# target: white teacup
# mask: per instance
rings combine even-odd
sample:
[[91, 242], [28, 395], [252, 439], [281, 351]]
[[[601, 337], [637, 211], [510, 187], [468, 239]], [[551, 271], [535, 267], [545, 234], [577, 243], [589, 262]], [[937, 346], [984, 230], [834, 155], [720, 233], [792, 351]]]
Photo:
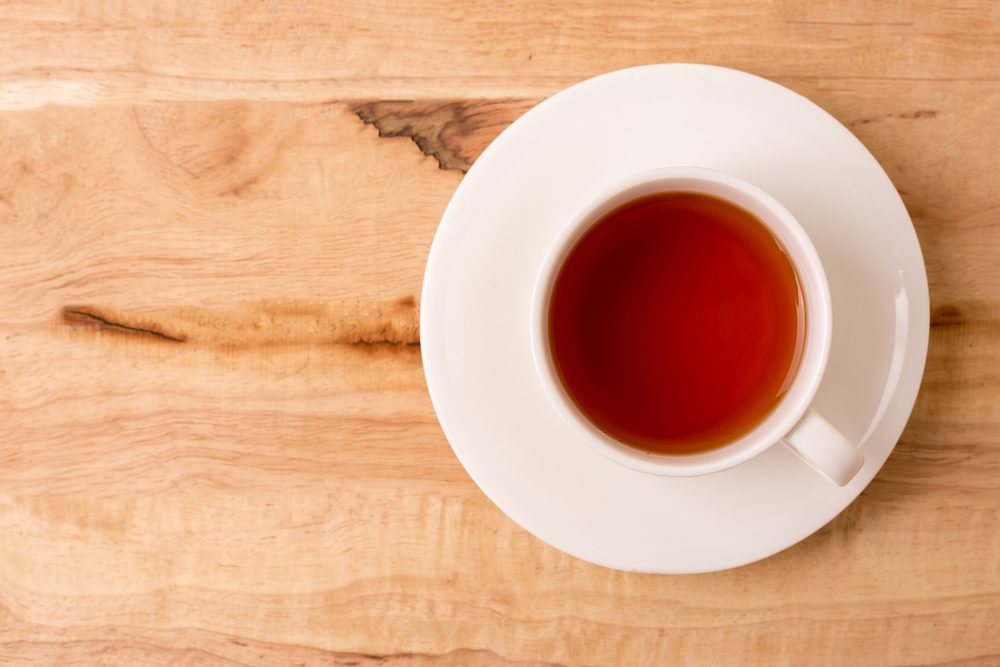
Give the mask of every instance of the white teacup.
[[[641, 472], [672, 476], [695, 476], [721, 471], [743, 463], [781, 441], [819, 473], [841, 486], [846, 485], [863, 466], [863, 457], [857, 448], [810, 406], [824, 374], [830, 349], [832, 326], [831, 301], [825, 271], [811, 242], [800, 224], [778, 201], [754, 185], [726, 173], [695, 167], [672, 167], [636, 173], [595, 199], [569, 222], [548, 253], [537, 279], [532, 303], [531, 330], [534, 361], [546, 393], [559, 414], [590, 447], [616, 463]], [[594, 426], [573, 404], [556, 373], [548, 341], [548, 312], [552, 285], [565, 258], [581, 235], [605, 214], [624, 203], [646, 195], [670, 191], [697, 192], [727, 200], [754, 214], [782, 244], [796, 271], [804, 298], [807, 320], [804, 343], [795, 378], [775, 408], [757, 426], [730, 442], [706, 452], [674, 455], [648, 453], [618, 441]]]

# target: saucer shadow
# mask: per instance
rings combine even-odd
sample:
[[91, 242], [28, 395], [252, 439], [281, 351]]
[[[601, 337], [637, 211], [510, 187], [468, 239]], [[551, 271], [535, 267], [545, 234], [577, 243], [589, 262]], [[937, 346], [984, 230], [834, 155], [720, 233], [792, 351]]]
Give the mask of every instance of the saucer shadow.
[[877, 515], [886, 504], [906, 496], [916, 496], [931, 492], [934, 479], [940, 476], [942, 460], [954, 459], [954, 447], [947, 444], [955, 422], [962, 416], [942, 414], [942, 408], [962, 405], [963, 381], [968, 378], [970, 361], [967, 350], [973, 324], [960, 304], [946, 303], [940, 294], [942, 286], [951, 283], [947, 276], [950, 270], [937, 242], [947, 231], [946, 219], [929, 215], [925, 201], [945, 201], [949, 194], [931, 179], [920, 181], [893, 167], [897, 162], [887, 150], [874, 150], [860, 127], [851, 127], [879, 161], [897, 188], [913, 221], [927, 268], [931, 309], [928, 354], [919, 393], [909, 420], [895, 448], [875, 478], [858, 497], [830, 522], [804, 540], [767, 560], [797, 558], [823, 547], [829, 542], [845, 540], [863, 530], [866, 519]]

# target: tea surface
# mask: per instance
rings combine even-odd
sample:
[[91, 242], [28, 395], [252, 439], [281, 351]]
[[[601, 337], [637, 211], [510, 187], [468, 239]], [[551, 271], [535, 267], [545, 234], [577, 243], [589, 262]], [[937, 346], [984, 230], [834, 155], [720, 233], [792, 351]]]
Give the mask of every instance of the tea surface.
[[556, 369], [570, 398], [595, 426], [625, 444], [655, 453], [678, 454], [701, 452], [726, 444], [759, 424], [778, 403], [795, 373], [805, 331], [805, 312], [796, 273], [787, 255], [769, 230], [752, 213], [719, 198], [687, 191], [645, 196], [618, 207], [592, 225], [569, 252], [555, 279], [549, 306], [549, 342]]

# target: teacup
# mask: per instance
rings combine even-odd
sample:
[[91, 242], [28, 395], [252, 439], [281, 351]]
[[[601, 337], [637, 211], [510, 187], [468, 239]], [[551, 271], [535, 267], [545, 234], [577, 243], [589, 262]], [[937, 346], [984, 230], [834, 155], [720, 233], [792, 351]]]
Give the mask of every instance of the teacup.
[[[822, 380], [829, 355], [832, 327], [831, 300], [825, 270], [806, 232], [789, 211], [763, 190], [735, 176], [709, 169], [690, 167], [671, 167], [642, 172], [629, 177], [602, 193], [570, 220], [549, 251], [536, 280], [532, 304], [531, 333], [535, 365], [550, 402], [581, 441], [614, 462], [640, 472], [671, 476], [695, 476], [718, 472], [742, 464], [780, 442], [796, 453], [802, 460], [836, 484], [845, 486], [864, 465], [859, 449], [810, 406]], [[610, 214], [642, 199], [671, 193], [705, 196], [719, 200], [752, 215], [777, 241], [794, 270], [806, 316], [793, 369], [776, 402], [752, 427], [701, 451], [686, 453], [654, 452], [595, 423], [568, 386], [553, 351], [551, 313], [554, 285], [582, 239]]]

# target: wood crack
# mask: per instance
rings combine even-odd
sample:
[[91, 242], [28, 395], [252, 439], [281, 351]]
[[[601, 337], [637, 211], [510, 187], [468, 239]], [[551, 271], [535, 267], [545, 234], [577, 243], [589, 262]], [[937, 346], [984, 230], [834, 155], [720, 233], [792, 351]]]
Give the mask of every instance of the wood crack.
[[447, 124], [455, 121], [458, 114], [458, 104], [450, 104], [439, 107], [430, 112], [422, 112], [405, 115], [392, 111], [386, 113], [387, 106], [393, 108], [413, 106], [408, 102], [382, 102], [357, 105], [352, 109], [361, 121], [376, 128], [380, 137], [405, 137], [410, 139], [424, 155], [434, 159], [441, 170], [453, 170], [465, 174], [472, 164], [459, 156], [442, 141], [442, 132]]
[[850, 123], [850, 125], [862, 125], [871, 123], [876, 121], [897, 119], [898, 120], [908, 120], [929, 119], [936, 118], [938, 114], [937, 110], [921, 109], [910, 112], [906, 112], [895, 114], [889, 114], [881, 116], [861, 118]]
[[127, 333], [154, 337], [163, 340], [180, 343], [186, 342], [186, 338], [169, 334], [155, 328], [128, 325], [113, 320], [82, 307], [65, 307], [63, 311], [63, 318], [69, 322], [95, 324], [101, 328]]
[[454, 171], [464, 174], [491, 141], [512, 122], [535, 104], [535, 100], [515, 99], [466, 102], [387, 100], [354, 103], [349, 109], [365, 124], [373, 126], [381, 137], [407, 137], [424, 155], [434, 159], [441, 170]]
[[360, 339], [356, 340], [351, 343], [353, 345], [377, 346], [381, 345], [396, 346], [411, 346], [420, 347], [420, 341], [402, 341], [383, 338], [370, 340]]
[[202, 347], [224, 348], [231, 350], [298, 345], [338, 345], [367, 349], [416, 348], [420, 346], [419, 305], [414, 294], [394, 299], [359, 299], [324, 302], [288, 300], [277, 300], [246, 303], [225, 309], [182, 307], [136, 312], [99, 305], [72, 305], [62, 309], [62, 320], [75, 328], [85, 324], [92, 329], [124, 334], [136, 340], [153, 339]]

